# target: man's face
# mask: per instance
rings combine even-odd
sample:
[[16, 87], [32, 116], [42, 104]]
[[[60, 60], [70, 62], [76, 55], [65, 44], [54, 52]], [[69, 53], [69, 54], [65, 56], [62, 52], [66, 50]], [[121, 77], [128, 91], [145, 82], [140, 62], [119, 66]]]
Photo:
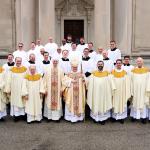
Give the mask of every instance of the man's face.
[[141, 59], [137, 59], [136, 62], [138, 67], [141, 68], [142, 68], [143, 64], [143, 60]]
[[93, 48], [93, 44], [89, 43], [88, 46], [88, 47], [91, 51]]
[[122, 65], [122, 62], [121, 61], [117, 61], [116, 63], [116, 67], [117, 69], [121, 69]]
[[84, 39], [82, 37], [80, 40], [80, 43], [84, 43]]
[[64, 38], [62, 41], [63, 46], [64, 45], [66, 44], [66, 40]]
[[34, 75], [36, 72], [36, 67], [35, 66], [31, 66], [29, 69], [31, 74]]
[[102, 71], [104, 66], [103, 62], [98, 62], [97, 65], [98, 70], [101, 71]]
[[108, 57], [108, 53], [106, 51], [103, 51], [102, 55], [103, 53], [103, 58], [107, 58]]
[[58, 60], [53, 60], [53, 65], [56, 67], [58, 64]]
[[63, 54], [62, 54], [64, 58], [67, 58], [68, 56], [68, 51], [63, 51]]
[[19, 44], [18, 47], [19, 50], [22, 50], [23, 48], [23, 44]]
[[130, 59], [129, 58], [125, 58], [124, 60], [124, 64], [129, 64], [130, 63]]
[[37, 40], [37, 45], [41, 45], [41, 41], [39, 40]]
[[72, 66], [72, 70], [73, 72], [77, 72], [78, 68], [77, 66]]
[[116, 48], [116, 43], [115, 42], [111, 42], [110, 45], [110, 49], [112, 49]]
[[32, 54], [29, 56], [29, 60], [33, 62], [35, 62], [35, 56], [36, 55]]
[[49, 59], [49, 55], [50, 54], [46, 53], [44, 55], [44, 60], [48, 61], [47, 60]]
[[45, 49], [43, 48], [41, 49], [40, 50], [41, 55], [44, 55]]
[[58, 48], [57, 51], [60, 55], [61, 52], [61, 48]]
[[75, 45], [77, 44], [72, 44], [72, 49], [75, 50], [77, 46]]
[[89, 53], [89, 50], [87, 49], [86, 48], [83, 52], [84, 56], [87, 57], [88, 57]]
[[13, 56], [12, 55], [8, 55], [8, 60], [7, 58], [8, 62], [13, 62]]
[[35, 43], [31, 43], [31, 49], [35, 49]]
[[103, 52], [103, 48], [98, 48], [98, 52], [101, 53]]
[[22, 59], [20, 58], [16, 58], [15, 63], [17, 67], [20, 67], [22, 63]]
[[70, 36], [69, 36], [66, 38], [68, 39], [66, 40], [71, 42], [72, 41], [72, 37]]
[[49, 41], [51, 43], [53, 43], [53, 40], [50, 36]]

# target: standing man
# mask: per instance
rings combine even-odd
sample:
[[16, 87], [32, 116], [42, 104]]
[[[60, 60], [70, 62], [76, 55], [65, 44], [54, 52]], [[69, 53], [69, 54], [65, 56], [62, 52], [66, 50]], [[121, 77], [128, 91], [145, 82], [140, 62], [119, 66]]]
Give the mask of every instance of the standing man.
[[94, 65], [94, 60], [89, 57], [89, 49], [87, 48], [85, 48], [83, 52], [82, 61], [81, 60], [81, 65], [82, 69], [81, 67], [82, 70], [81, 70], [85, 75], [87, 77], [91, 74], [92, 70], [93, 72], [95, 68]]
[[119, 58], [116, 62], [116, 67], [112, 72], [112, 77], [114, 81], [116, 89], [114, 92], [113, 97], [113, 109], [112, 118], [116, 120], [118, 120], [121, 122], [119, 123], [124, 123], [124, 120], [127, 116], [127, 102], [128, 100], [131, 96], [130, 79], [130, 78], [127, 74], [122, 68], [122, 60], [120, 59]]
[[89, 55], [94, 61], [96, 56], [96, 51], [95, 51], [93, 46], [93, 42], [89, 42], [88, 45], [89, 53]]
[[36, 121], [40, 122], [42, 119], [42, 99], [45, 92], [42, 76], [36, 72], [36, 66], [34, 65], [30, 65], [29, 69], [29, 73], [28, 74], [27, 73], [23, 82], [22, 89], [22, 94], [23, 98], [25, 101], [25, 111], [27, 115], [27, 123], [32, 123], [30, 122]]
[[108, 51], [108, 58], [112, 60], [114, 64], [115, 63], [116, 63], [117, 58], [118, 59], [121, 59], [121, 51], [117, 48], [116, 41], [112, 40], [111, 42], [110, 40], [110, 49]]
[[49, 53], [48, 52], [44, 52], [44, 60], [42, 61], [43, 65], [43, 72], [45, 73], [46, 72], [49, 67], [50, 69], [50, 60]]
[[134, 68], [134, 66], [130, 64], [130, 56], [127, 55], [125, 56], [124, 57], [123, 69], [129, 74], [131, 74], [131, 72]]
[[5, 71], [3, 67], [0, 67], [0, 122], [3, 121], [4, 121], [4, 117], [7, 115], [6, 108], [6, 95], [4, 94], [5, 82], [5, 78], [6, 80], [5, 75]]
[[107, 72], [112, 72], [113, 68], [114, 70], [114, 65], [113, 61], [108, 58], [108, 52], [105, 50], [103, 50], [102, 55], [103, 55], [104, 69], [105, 70], [109, 71]]
[[47, 51], [52, 58], [53, 55], [55, 51], [56, 53], [56, 51], [58, 47], [58, 46], [54, 41], [53, 43], [53, 38], [51, 37], [49, 37], [48, 42], [45, 46], [45, 51]]
[[103, 70], [104, 66], [104, 62], [102, 61], [98, 61], [97, 66], [97, 70], [93, 72], [91, 76], [89, 78], [88, 86], [87, 103], [89, 106], [91, 110], [90, 116], [91, 116], [94, 121], [95, 122], [99, 122], [103, 125], [105, 124], [105, 120], [106, 120], [111, 117], [111, 111], [110, 111], [112, 108], [112, 96], [115, 89], [115, 86], [113, 81], [110, 76], [108, 71], [105, 71]]
[[66, 74], [70, 73], [71, 69], [71, 65], [68, 57], [69, 53], [69, 51], [67, 50], [63, 50], [62, 53], [62, 57], [59, 62], [61, 63], [59, 63], [60, 65], [61, 70], [62, 69], [65, 74]]
[[80, 51], [81, 54], [83, 54], [83, 50], [86, 48], [88, 48], [88, 46], [89, 45], [85, 44], [85, 41], [83, 37], [81, 37], [80, 40], [80, 42], [77, 47], [77, 50]]
[[14, 60], [14, 56], [12, 54], [8, 54], [7, 59], [7, 63], [3, 65], [3, 67], [5, 71], [6, 72], [10, 70], [10, 68], [12, 68], [15, 64], [16, 63], [12, 60]]
[[133, 99], [132, 103], [131, 112], [130, 116], [132, 117], [132, 121], [135, 121], [135, 119], [141, 119], [142, 123], [146, 124], [147, 111], [147, 107], [149, 104], [149, 98], [147, 94], [145, 93], [149, 92], [148, 87], [150, 87], [149, 80], [149, 69], [145, 67], [144, 68], [144, 63], [142, 58], [140, 57], [138, 57], [136, 61], [137, 66], [132, 70], [131, 78], [132, 84], [132, 93]]
[[73, 50], [69, 51], [69, 60], [72, 61], [76, 59], [77, 61], [78, 59], [80, 63], [82, 59], [82, 53], [81, 52], [77, 50], [77, 44], [76, 43], [72, 43], [71, 47], [72, 45], [72, 49]]
[[75, 60], [71, 62], [71, 71], [65, 78], [63, 82], [63, 84], [65, 88], [64, 94], [65, 104], [65, 120], [72, 122], [74, 122], [83, 121], [85, 114], [85, 75], [80, 72], [78, 72], [78, 62], [79, 61]]
[[20, 118], [20, 116], [24, 116], [25, 115], [24, 104], [22, 97], [22, 86], [23, 80], [25, 76], [27, 69], [26, 67], [22, 66], [22, 58], [18, 57], [16, 57], [15, 60], [15, 66], [11, 68], [7, 79], [6, 81], [6, 85], [5, 90], [4, 92], [10, 95], [11, 112], [10, 114], [14, 117], [14, 121], [18, 121]]
[[20, 57], [22, 60], [22, 65], [24, 65], [25, 66], [28, 60], [27, 54], [24, 50], [23, 48], [24, 44], [20, 42], [18, 45], [18, 51], [17, 49], [14, 53], [13, 51], [14, 61], [16, 57]]
[[44, 117], [45, 117], [49, 120], [47, 121], [53, 120], [59, 122], [60, 119], [62, 115], [62, 85], [62, 81], [64, 77], [64, 73], [61, 70], [59, 66], [59, 62], [58, 58], [53, 58], [52, 61], [51, 67], [48, 69], [44, 76], [44, 81], [46, 92], [45, 100], [44, 113]]

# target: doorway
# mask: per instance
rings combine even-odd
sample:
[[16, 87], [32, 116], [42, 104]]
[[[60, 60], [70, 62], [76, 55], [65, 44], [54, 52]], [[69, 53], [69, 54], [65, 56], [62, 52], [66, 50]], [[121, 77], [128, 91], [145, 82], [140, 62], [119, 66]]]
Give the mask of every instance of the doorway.
[[72, 35], [72, 41], [78, 43], [79, 43], [79, 41], [80, 37], [84, 37], [84, 20], [64, 20], [64, 39], [65, 37], [65, 40], [68, 35]]

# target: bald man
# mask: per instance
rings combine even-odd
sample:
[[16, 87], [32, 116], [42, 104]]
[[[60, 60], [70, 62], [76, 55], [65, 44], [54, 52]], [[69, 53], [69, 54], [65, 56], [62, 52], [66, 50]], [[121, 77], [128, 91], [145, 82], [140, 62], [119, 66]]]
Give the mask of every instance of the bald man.
[[108, 58], [108, 52], [105, 50], [104, 49], [102, 53], [104, 65], [104, 70], [109, 71], [107, 72], [111, 72], [114, 68], [114, 64], [113, 61]]
[[149, 85], [150, 86], [147, 81], [148, 81], [149, 75], [149, 69], [145, 67], [144, 68], [144, 63], [142, 58], [140, 57], [138, 57], [136, 61], [136, 65], [138, 65], [132, 70], [131, 77], [132, 85], [132, 89], [131, 94], [132, 92], [133, 100], [131, 110], [130, 116], [132, 117], [132, 121], [135, 121], [135, 119], [141, 119], [142, 123], [144, 124], [146, 123], [147, 111], [147, 107], [149, 104], [149, 97], [147, 95]]

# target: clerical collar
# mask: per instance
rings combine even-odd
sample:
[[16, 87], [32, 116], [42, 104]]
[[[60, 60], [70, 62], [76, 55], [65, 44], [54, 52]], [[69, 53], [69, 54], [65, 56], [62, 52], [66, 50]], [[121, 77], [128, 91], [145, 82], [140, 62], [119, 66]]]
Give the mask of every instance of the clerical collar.
[[14, 66], [16, 64], [14, 62], [10, 63], [11, 62], [7, 62], [8, 66]]
[[130, 64], [122, 64], [125, 66], [130, 66]]
[[69, 59], [67, 58], [62, 58], [62, 61], [69, 61]]
[[35, 64], [35, 62], [34, 62], [30, 60], [31, 61], [27, 61], [31, 64]]
[[114, 48], [112, 49], [110, 50], [113, 51], [114, 51], [118, 48]]
[[43, 64], [50, 64], [50, 63], [49, 59], [48, 61], [43, 60]]
[[69, 40], [68, 39], [66, 43], [71, 43], [73, 42]]
[[108, 56], [107, 58], [102, 59], [104, 60], [109, 60]]
[[83, 57], [82, 55], [82, 59], [83, 61], [87, 61], [91, 58], [89, 56], [87, 57]]
[[85, 43], [80, 43], [80, 45], [85, 45]]
[[95, 50], [89, 50], [90, 54], [91, 53]]

